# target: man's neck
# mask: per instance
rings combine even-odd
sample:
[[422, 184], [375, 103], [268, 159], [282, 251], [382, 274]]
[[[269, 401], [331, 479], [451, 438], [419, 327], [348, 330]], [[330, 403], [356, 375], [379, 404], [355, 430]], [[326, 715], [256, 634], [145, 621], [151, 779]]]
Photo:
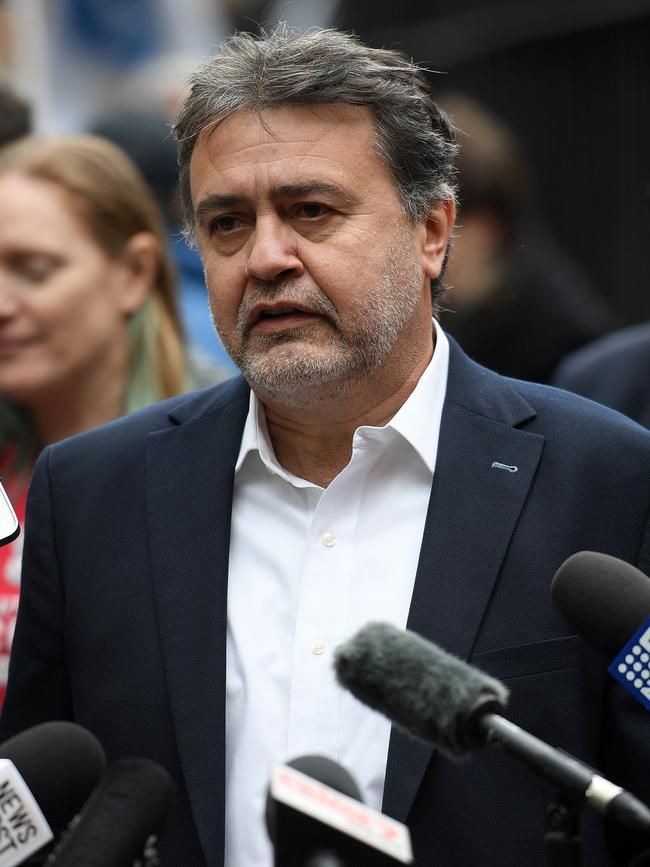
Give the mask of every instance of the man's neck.
[[396, 371], [392, 381], [384, 383], [382, 389], [377, 388], [382, 378], [374, 375], [363, 381], [347, 387], [338, 386], [324, 387], [302, 396], [300, 406], [287, 405], [271, 400], [265, 395], [258, 395], [265, 408], [267, 427], [277, 460], [288, 472], [326, 488], [351, 460], [354, 433], [361, 426], [383, 426], [395, 415], [411, 394], [431, 359], [432, 350], [409, 370]]

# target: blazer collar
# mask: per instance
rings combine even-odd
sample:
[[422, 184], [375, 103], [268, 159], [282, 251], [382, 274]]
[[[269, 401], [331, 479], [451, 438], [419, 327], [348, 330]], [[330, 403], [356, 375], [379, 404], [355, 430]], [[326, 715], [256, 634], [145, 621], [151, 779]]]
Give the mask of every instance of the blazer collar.
[[243, 376], [238, 375], [223, 383], [191, 393], [175, 400], [171, 404], [168, 415], [171, 422], [178, 425], [209, 418], [214, 415], [219, 413], [230, 404], [244, 399], [248, 401], [249, 387]]
[[450, 347], [450, 360], [446, 400], [448, 404], [466, 408], [470, 411], [499, 423], [515, 427], [535, 418], [537, 412], [520, 394], [516, 389], [517, 382], [502, 376], [472, 361], [461, 349], [456, 341], [448, 335]]

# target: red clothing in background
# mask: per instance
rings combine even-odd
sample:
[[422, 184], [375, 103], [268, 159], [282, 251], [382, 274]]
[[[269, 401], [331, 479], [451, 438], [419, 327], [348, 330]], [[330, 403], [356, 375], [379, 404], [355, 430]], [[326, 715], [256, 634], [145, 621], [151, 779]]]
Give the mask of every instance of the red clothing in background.
[[8, 473], [7, 469], [11, 455], [3, 455], [0, 459], [0, 477], [18, 518], [22, 531], [16, 540], [0, 548], [0, 708], [4, 699], [6, 688], [10, 652], [18, 606], [20, 585], [20, 572], [23, 541], [23, 532], [29, 477], [25, 475], [17, 477]]

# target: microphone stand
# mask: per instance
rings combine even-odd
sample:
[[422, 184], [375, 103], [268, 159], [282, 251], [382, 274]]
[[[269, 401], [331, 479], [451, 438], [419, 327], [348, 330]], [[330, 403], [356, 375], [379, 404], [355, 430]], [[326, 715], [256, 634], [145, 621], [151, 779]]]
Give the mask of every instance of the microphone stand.
[[564, 791], [560, 790], [557, 795], [555, 801], [548, 805], [545, 815], [545, 847], [547, 867], [581, 867], [581, 837], [579, 822], [582, 806], [581, 800]]
[[506, 752], [522, 761], [531, 770], [559, 787], [556, 800], [547, 807], [545, 821], [545, 848], [548, 867], [581, 867], [581, 839], [579, 821], [585, 795], [593, 775], [591, 770], [569, 755], [555, 749], [497, 714], [487, 713], [478, 720], [478, 724], [485, 734], [487, 742], [499, 745]]

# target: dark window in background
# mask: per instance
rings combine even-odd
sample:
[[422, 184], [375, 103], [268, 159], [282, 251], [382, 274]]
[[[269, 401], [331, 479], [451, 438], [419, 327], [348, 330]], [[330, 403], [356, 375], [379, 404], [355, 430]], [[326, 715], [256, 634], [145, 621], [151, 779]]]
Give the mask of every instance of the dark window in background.
[[447, 74], [433, 77], [434, 90], [463, 90], [480, 100], [510, 126], [523, 144], [535, 178], [537, 204], [543, 221], [558, 242], [578, 262], [594, 285], [628, 323], [650, 318], [650, 1], [596, 0], [561, 2], [462, 0], [444, 4], [406, 0], [398, 5], [380, 0], [349, 0], [341, 7], [336, 25], [353, 30], [374, 45], [405, 49], [416, 61]]

